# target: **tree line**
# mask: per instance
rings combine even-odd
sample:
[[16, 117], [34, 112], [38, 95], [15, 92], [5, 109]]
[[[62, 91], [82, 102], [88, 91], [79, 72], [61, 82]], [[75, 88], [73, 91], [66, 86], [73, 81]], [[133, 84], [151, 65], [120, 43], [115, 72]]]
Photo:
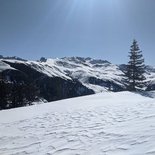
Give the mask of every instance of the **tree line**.
[[31, 105], [33, 101], [35, 101], [37, 99], [37, 95], [38, 91], [36, 87], [31, 83], [24, 83], [10, 82], [1, 78], [0, 81], [0, 109], [8, 109], [12, 108], [25, 106], [27, 105]]

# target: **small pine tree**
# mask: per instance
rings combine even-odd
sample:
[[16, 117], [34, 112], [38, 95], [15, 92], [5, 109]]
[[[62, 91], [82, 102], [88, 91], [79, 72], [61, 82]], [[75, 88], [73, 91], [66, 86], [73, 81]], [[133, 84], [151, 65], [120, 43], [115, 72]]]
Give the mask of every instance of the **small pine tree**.
[[143, 58], [142, 51], [140, 51], [138, 44], [136, 40], [133, 40], [133, 45], [132, 43], [131, 48], [129, 54], [129, 62], [128, 62], [126, 75], [128, 80], [129, 85], [128, 86], [128, 90], [133, 91], [135, 91], [142, 88], [144, 85], [145, 75], [144, 77], [145, 69], [144, 60]]

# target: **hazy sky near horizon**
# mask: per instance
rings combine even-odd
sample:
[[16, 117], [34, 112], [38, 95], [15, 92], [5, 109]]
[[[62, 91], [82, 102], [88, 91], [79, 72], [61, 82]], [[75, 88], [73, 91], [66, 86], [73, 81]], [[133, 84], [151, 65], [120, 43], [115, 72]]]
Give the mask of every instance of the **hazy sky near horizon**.
[[129, 60], [127, 56], [130, 49], [130, 46], [134, 37], [138, 41], [140, 48], [143, 52], [146, 64], [155, 65], [154, 57], [155, 59], [155, 0], [0, 0], [0, 55], [21, 57], [27, 59], [36, 60], [43, 56], [55, 58], [57, 57], [74, 56], [90, 57], [94, 58], [105, 59], [116, 64], [125, 63]]

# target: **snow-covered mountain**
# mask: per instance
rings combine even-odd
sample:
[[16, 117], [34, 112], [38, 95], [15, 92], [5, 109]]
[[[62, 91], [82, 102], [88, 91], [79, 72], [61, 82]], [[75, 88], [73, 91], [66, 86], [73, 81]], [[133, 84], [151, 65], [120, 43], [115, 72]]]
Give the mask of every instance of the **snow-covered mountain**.
[[9, 110], [0, 111], [0, 154], [3, 155], [75, 155], [149, 155], [155, 155], [155, 124], [154, 126], [155, 118], [155, 99], [142, 96], [136, 93], [124, 92], [110, 93], [106, 92], [89, 96], [70, 99], [49, 103], [27, 107], [18, 108]]
[[[107, 61], [88, 58], [74, 57], [69, 58], [53, 59], [41, 59], [44, 61], [27, 61], [14, 58], [4, 59], [5, 58], [0, 59], [0, 83], [2, 79], [10, 83], [13, 89], [16, 85], [21, 86], [31, 83], [39, 89], [38, 93], [39, 97], [51, 101], [80, 96], [85, 95], [90, 95], [83, 97], [75, 98], [27, 107], [18, 108], [9, 110], [0, 111], [0, 154], [9, 155], [17, 154], [22, 155], [26, 154], [30, 155], [62, 155], [77, 154], [82, 155], [86, 154], [107, 155], [155, 155], [155, 149], [154, 145], [155, 137], [155, 127], [154, 125], [155, 117], [154, 113], [155, 109], [155, 92], [144, 92], [141, 94], [122, 91], [126, 89], [124, 73], [126, 65], [114, 65]], [[155, 68], [147, 65], [146, 70], [146, 90], [155, 90]], [[22, 89], [20, 88], [17, 93], [21, 94]], [[2, 86], [0, 92], [4, 92], [3, 87]], [[31, 95], [33, 90], [28, 89]], [[12, 98], [16, 99], [16, 93]], [[123, 92], [113, 92], [112, 91], [121, 91]], [[11, 96], [8, 92], [8, 98]], [[89, 94], [99, 93], [94, 95]], [[11, 103], [17, 103], [17, 101], [16, 101]], [[26, 88], [22, 91], [25, 92]]]
[[114, 65], [107, 61], [101, 60], [97, 60], [89, 58], [73, 57], [68, 57], [70, 58], [53, 59], [49, 59], [48, 58], [46, 62], [34, 61], [23, 61], [15, 60], [1, 59], [1, 63], [0, 67], [1, 69], [1, 65], [4, 71], [4, 64], [6, 64], [6, 69], [22, 70], [23, 73], [24, 71], [24, 67], [23, 69], [18, 67], [24, 65], [31, 68], [38, 72], [48, 76], [49, 77], [59, 77], [66, 80], [77, 80], [79, 81], [87, 87], [90, 88], [96, 92], [100, 92], [109, 89], [110, 83], [112, 87], [113, 86], [117, 86], [112, 89], [122, 89], [124, 88], [124, 84], [122, 83], [123, 75], [124, 75], [117, 65]]
[[[44, 61], [26, 61], [21, 59], [13, 57], [9, 59], [5, 58], [0, 59], [0, 75], [5, 79], [10, 80], [8, 81], [24, 82], [28, 79], [29, 81], [33, 81], [40, 89], [40, 96], [44, 98], [49, 101], [51, 101], [65, 98], [78, 96], [91, 94], [106, 91], [121, 91], [126, 89], [125, 79], [124, 74], [124, 65], [115, 65], [105, 60], [98, 60], [90, 58], [74, 57], [67, 57], [59, 59], [41, 59]], [[146, 79], [147, 85], [147, 90], [155, 90], [155, 68], [150, 66], [146, 66], [147, 71], [146, 73], [147, 81]]]

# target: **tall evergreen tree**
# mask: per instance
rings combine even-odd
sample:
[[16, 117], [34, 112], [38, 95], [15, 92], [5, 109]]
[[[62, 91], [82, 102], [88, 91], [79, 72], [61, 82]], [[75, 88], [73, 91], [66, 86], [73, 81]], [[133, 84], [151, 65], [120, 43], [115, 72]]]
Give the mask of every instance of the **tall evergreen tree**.
[[144, 61], [143, 57], [142, 52], [139, 48], [138, 44], [136, 40], [133, 40], [129, 54], [129, 62], [128, 62], [126, 75], [128, 80], [129, 85], [128, 86], [128, 90], [133, 91], [135, 91], [142, 88], [144, 85], [145, 75], [144, 77], [145, 69]]

